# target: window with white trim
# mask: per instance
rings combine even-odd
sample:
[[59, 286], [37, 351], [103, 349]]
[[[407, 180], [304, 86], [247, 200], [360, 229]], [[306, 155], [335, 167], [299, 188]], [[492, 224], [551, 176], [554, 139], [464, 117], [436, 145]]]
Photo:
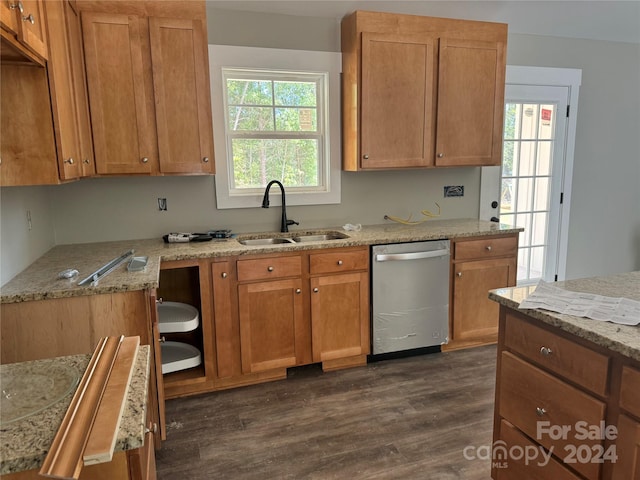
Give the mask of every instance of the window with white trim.
[[281, 181], [289, 191], [324, 191], [326, 182], [323, 170], [325, 145], [325, 122], [324, 118], [325, 74], [298, 72], [284, 72], [223, 68], [226, 123], [227, 162], [230, 167], [230, 191], [234, 194], [258, 189], [261, 193], [270, 180], [276, 179]]
[[[323, 52], [303, 52], [245, 47], [210, 46], [210, 56], [216, 163], [216, 193], [218, 208], [259, 207], [266, 185], [272, 180], [279, 180], [286, 187], [287, 203], [292, 205], [309, 204], [340, 203], [340, 150], [331, 145], [330, 138], [339, 139], [339, 54]], [[324, 55], [328, 70], [310, 69], [309, 54], [313, 56]], [[298, 61], [289, 61], [297, 57]]]

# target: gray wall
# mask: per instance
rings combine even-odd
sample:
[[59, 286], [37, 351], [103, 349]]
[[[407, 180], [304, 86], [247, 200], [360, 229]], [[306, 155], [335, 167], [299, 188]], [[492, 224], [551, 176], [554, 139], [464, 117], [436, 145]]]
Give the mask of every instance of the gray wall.
[[[640, 91], [640, 45], [512, 34], [509, 38], [508, 63], [514, 65], [547, 66], [583, 69], [583, 83], [580, 94], [573, 184], [567, 277], [572, 278], [640, 269]], [[31, 263], [54, 244], [60, 244], [157, 237], [170, 231], [194, 231], [212, 228], [230, 228], [238, 232], [278, 229], [280, 213], [275, 209], [216, 210], [214, 177], [179, 177], [91, 179], [54, 187], [2, 188], [1, 193], [1, 282], [5, 282]], [[479, 168], [459, 168], [438, 170], [359, 173], [342, 172], [342, 204], [332, 206], [289, 207], [289, 216], [301, 222], [301, 227], [334, 226], [346, 223], [382, 223], [384, 214], [405, 216], [423, 209], [434, 210], [436, 201], [441, 204], [444, 218], [478, 217]], [[333, 19], [235, 12], [209, 9], [209, 42], [213, 43], [313, 50], [339, 51], [339, 22]], [[465, 185], [465, 198], [443, 200], [442, 187], [451, 184]], [[25, 211], [28, 205], [32, 212], [38, 212], [31, 231], [26, 230]], [[157, 211], [157, 197], [168, 198], [168, 212]]]

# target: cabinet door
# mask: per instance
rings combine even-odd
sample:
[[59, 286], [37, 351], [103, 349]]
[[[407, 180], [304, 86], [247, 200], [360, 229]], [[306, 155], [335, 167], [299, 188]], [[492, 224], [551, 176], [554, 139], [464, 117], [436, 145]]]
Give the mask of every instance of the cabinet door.
[[640, 424], [625, 415], [620, 415], [618, 422], [618, 437], [616, 443], [616, 453], [619, 457], [613, 467], [612, 480], [640, 480]]
[[[89, 12], [82, 12], [82, 25], [96, 167], [97, 173], [104, 174], [151, 173], [153, 166], [157, 164], [157, 151], [152, 92], [145, 75], [150, 75], [148, 48], [143, 39], [147, 30], [146, 19], [135, 16]], [[147, 47], [146, 55], [143, 55], [143, 47]]]
[[242, 369], [244, 373], [256, 372], [278, 368], [286, 368], [296, 364], [296, 338], [303, 330], [303, 299], [300, 279], [287, 280], [238, 285]]
[[362, 36], [361, 101], [361, 137], [360, 164], [362, 169], [377, 169], [407, 167], [421, 167], [433, 165], [433, 122], [435, 111], [435, 80], [436, 39], [426, 35], [375, 34], [363, 32]]
[[313, 360], [317, 362], [361, 355], [368, 354], [370, 349], [368, 298], [368, 273], [353, 273], [311, 278], [311, 315]]
[[152, 291], [149, 296], [149, 305], [150, 311], [149, 316], [151, 327], [151, 345], [153, 349], [153, 365], [151, 365], [149, 399], [152, 410], [151, 415], [152, 423], [156, 423], [158, 427], [154, 434], [157, 444], [160, 445], [162, 440], [166, 440], [166, 427], [165, 404], [164, 387], [162, 369], [162, 362], [159, 326], [157, 308], [157, 296], [155, 291]]
[[0, 121], [2, 128], [0, 146], [1, 161], [0, 172], [0, 185], [5, 186], [54, 184], [59, 183], [49, 90], [46, 69], [19, 65], [3, 64], [0, 79]]
[[80, 19], [78, 11], [74, 9], [71, 2], [64, 1], [65, 16], [68, 35], [71, 70], [73, 77], [73, 90], [75, 102], [75, 117], [77, 124], [77, 131], [79, 147], [79, 160], [81, 164], [81, 176], [89, 176], [95, 174], [95, 165], [93, 153], [93, 144], [89, 113], [89, 108], [84, 58], [84, 54]]
[[488, 299], [488, 291], [492, 289], [515, 285], [516, 275], [516, 258], [511, 258], [456, 263], [454, 267], [453, 288], [453, 340], [459, 340], [472, 339], [485, 336], [496, 335], [498, 330], [499, 304]]
[[17, 9], [14, 8], [15, 3], [10, 0], [0, 0], [0, 26], [7, 31], [12, 34], [17, 34], [18, 24]]
[[439, 61], [437, 138], [436, 139], [436, 166], [495, 165], [501, 164], [505, 71], [505, 45], [497, 42], [458, 40], [442, 38], [440, 42]]
[[240, 330], [237, 316], [233, 307], [234, 302], [232, 297], [233, 291], [233, 284], [231, 273], [231, 262], [216, 262], [211, 265], [213, 281], [213, 298], [217, 376], [221, 378], [233, 377], [242, 374], [240, 354]]
[[51, 50], [47, 68], [55, 130], [59, 173], [61, 179], [69, 179], [81, 177], [82, 167], [76, 110], [74, 76], [72, 68], [70, 38], [66, 29], [65, 8], [66, 1], [54, 0], [45, 3], [49, 43]]
[[47, 44], [46, 29], [44, 21], [43, 0], [21, 0], [13, 3], [21, 4], [21, 9], [18, 20], [18, 39], [25, 45], [42, 58], [47, 60]]
[[201, 20], [160, 18], [151, 17], [149, 21], [151, 53], [153, 73], [160, 169], [161, 173], [213, 173], [213, 138], [209, 79], [207, 66], [208, 62], [207, 42]]

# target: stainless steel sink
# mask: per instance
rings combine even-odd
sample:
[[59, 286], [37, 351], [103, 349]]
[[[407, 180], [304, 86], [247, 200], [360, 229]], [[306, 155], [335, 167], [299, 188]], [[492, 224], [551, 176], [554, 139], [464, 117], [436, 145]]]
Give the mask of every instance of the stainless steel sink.
[[242, 237], [238, 238], [238, 242], [243, 245], [250, 246], [263, 246], [283, 244], [288, 244], [312, 242], [317, 242], [335, 240], [349, 238], [349, 236], [340, 232], [334, 231], [318, 233], [315, 232], [292, 234], [294, 236], [288, 237], [264, 237], [262, 238], [253, 236], [247, 237]]
[[293, 239], [296, 243], [308, 242], [325, 241], [342, 239], [349, 238], [349, 236], [338, 232], [331, 232], [324, 234], [310, 234], [306, 235], [294, 236]]
[[293, 239], [287, 238], [254, 238], [252, 239], [242, 239], [238, 240], [242, 245], [253, 246], [261, 246], [279, 244], [287, 244], [294, 243]]

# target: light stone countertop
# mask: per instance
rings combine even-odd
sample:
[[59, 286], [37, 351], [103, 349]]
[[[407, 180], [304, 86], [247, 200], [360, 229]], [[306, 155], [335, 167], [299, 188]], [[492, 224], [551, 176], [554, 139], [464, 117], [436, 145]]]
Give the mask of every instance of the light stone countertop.
[[[346, 231], [341, 227], [314, 229], [298, 229], [287, 234], [276, 232], [262, 232], [254, 234], [239, 234], [237, 238], [252, 237], [293, 236], [298, 233], [336, 231], [348, 234], [349, 238], [336, 240], [262, 246], [244, 246], [235, 238], [217, 241], [165, 244], [162, 239], [154, 239], [63, 245], [56, 246], [7, 283], [1, 287], [0, 303], [14, 303], [28, 301], [158, 288], [160, 263], [166, 261], [248, 255], [325, 248], [371, 245], [517, 233], [523, 229], [502, 224], [474, 219], [453, 219], [449, 220], [430, 220], [419, 225], [411, 226], [394, 223], [379, 225], [363, 226], [361, 231]], [[77, 282], [86, 277], [111, 260], [131, 249], [135, 250], [134, 256], [148, 256], [148, 263], [143, 271], [129, 272], [125, 263], [99, 281], [98, 285], [77, 286]], [[58, 273], [69, 268], [76, 268], [80, 274], [74, 279], [57, 279]]]
[[[539, 309], [522, 309], [522, 313], [540, 321], [553, 326], [621, 354], [640, 362], [640, 326], [631, 326], [594, 320], [588, 318], [572, 316]], [[612, 297], [623, 297], [640, 301], [640, 271], [612, 275], [572, 280], [554, 283], [553, 286], [563, 288], [570, 291], [583, 292]], [[530, 286], [515, 287], [493, 290], [489, 292], [489, 298], [507, 307], [518, 310], [520, 303], [535, 290], [535, 285]]]
[[[43, 411], [5, 425], [0, 425], [0, 475], [40, 468], [44, 460], [73, 396], [74, 389], [68, 395]], [[139, 348], [114, 451], [121, 451], [139, 448], [144, 445], [148, 386], [149, 382], [149, 346], [140, 346]], [[45, 371], [53, 365], [58, 365], [76, 370], [81, 378], [92, 356], [82, 354], [34, 361], [0, 365], [0, 379], [14, 368], [20, 368], [21, 372], [31, 370], [35, 373]]]

